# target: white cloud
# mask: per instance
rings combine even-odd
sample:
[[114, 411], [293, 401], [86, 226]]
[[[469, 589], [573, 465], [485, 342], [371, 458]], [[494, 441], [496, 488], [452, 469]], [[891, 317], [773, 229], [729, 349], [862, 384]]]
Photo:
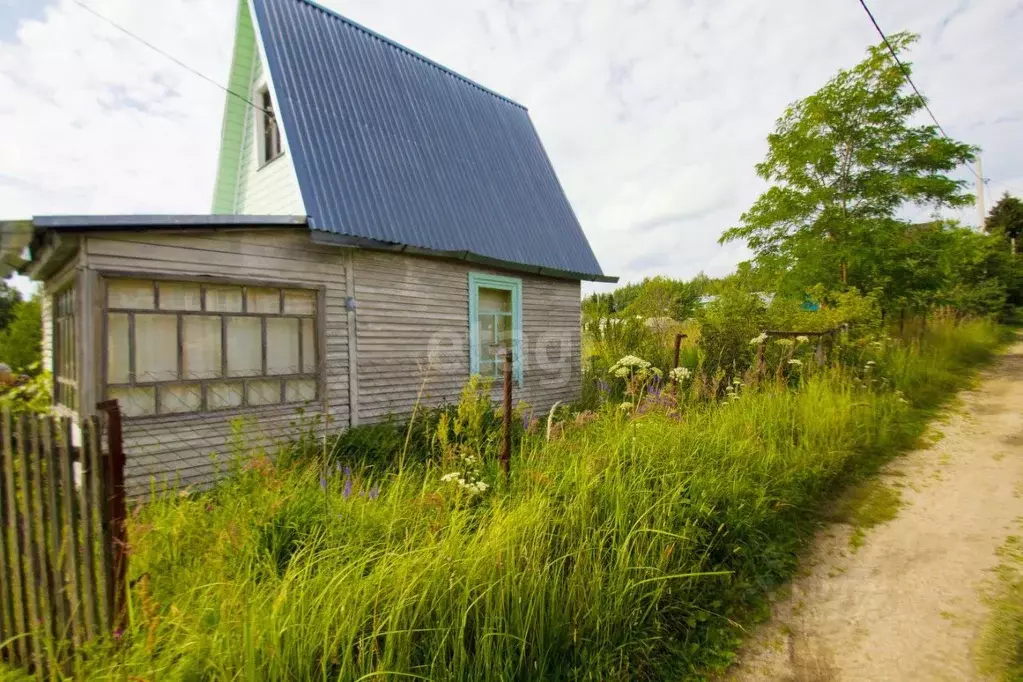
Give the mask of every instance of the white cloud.
[[[786, 104], [813, 91], [840, 67], [855, 64], [877, 36], [858, 4], [795, 0], [785, 3], [655, 0], [608, 3], [538, 0], [436, 0], [427, 4], [399, 0], [327, 0], [348, 16], [528, 106], [560, 177], [604, 269], [627, 280], [658, 273], [687, 278], [701, 270], [723, 275], [745, 254], [740, 246], [718, 247], [715, 240], [764, 189], [752, 170], [766, 150], [765, 137]], [[0, 128], [8, 133], [0, 152], [0, 217], [89, 212], [208, 212], [218, 149], [223, 92], [113, 29], [68, 0], [55, 0], [42, 14], [36, 5], [14, 33], [0, 30]], [[950, 135], [984, 146], [985, 174], [996, 180], [988, 194], [1011, 188], [1023, 194], [1023, 162], [1015, 152], [1023, 145], [1023, 76], [1017, 67], [1023, 57], [1023, 6], [1018, 2], [967, 3], [963, 0], [905, 0], [899, 4], [874, 2], [877, 19], [887, 31], [909, 29], [924, 35], [912, 55], [918, 82]], [[124, 0], [89, 0], [91, 6], [219, 82], [227, 81], [235, 3], [222, 0], [177, 0], [151, 4]], [[12, 26], [28, 12], [21, 2], [0, 9], [0, 28]], [[976, 210], [966, 210], [962, 217], [975, 222]]]

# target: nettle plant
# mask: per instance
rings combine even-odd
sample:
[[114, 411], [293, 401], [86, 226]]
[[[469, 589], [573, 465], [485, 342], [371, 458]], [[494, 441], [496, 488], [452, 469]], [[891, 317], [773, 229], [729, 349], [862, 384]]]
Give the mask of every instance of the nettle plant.
[[463, 388], [458, 405], [454, 411], [443, 411], [439, 414], [434, 435], [434, 443], [440, 454], [442, 467], [448, 472], [441, 477], [441, 481], [454, 487], [460, 492], [473, 496], [484, 494], [491, 487], [484, 480], [484, 459], [488, 453], [496, 451], [497, 441], [500, 436], [499, 421], [495, 414], [490, 397], [493, 384], [492, 380], [473, 375]]

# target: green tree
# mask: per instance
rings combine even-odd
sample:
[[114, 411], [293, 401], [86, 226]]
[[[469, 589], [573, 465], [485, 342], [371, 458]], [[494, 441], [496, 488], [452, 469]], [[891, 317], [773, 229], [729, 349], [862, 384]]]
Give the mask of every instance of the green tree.
[[[931, 208], [966, 206], [973, 201], [964, 181], [951, 178], [946, 174], [974, 158], [977, 148], [945, 138], [934, 125], [911, 125], [925, 105], [925, 101], [907, 88], [903, 73], [882, 44], [870, 48], [867, 58], [851, 70], [842, 70], [819, 91], [789, 107], [768, 139], [769, 149], [766, 159], [756, 167], [759, 176], [773, 184], [741, 218], [741, 224], [724, 232], [721, 243], [743, 239], [754, 252], [758, 267], [780, 276], [793, 294], [821, 282], [831, 289], [855, 286], [865, 293], [883, 285], [888, 249], [901, 241], [910, 224], [897, 216], [908, 203]], [[905, 51], [917, 37], [902, 32], [889, 38], [896, 52]]]
[[1010, 242], [1010, 253], [1017, 253], [1017, 241], [1023, 234], [1023, 201], [1015, 197], [1011, 197], [1008, 193], [1004, 193], [997, 203], [993, 206], [986, 219], [984, 229], [990, 234], [1004, 235]]
[[22, 301], [22, 296], [18, 290], [5, 281], [0, 281], [0, 330], [5, 329], [11, 321], [15, 309]]
[[15, 308], [11, 323], [0, 332], [0, 362], [6, 363], [15, 373], [34, 374], [38, 372], [41, 356], [42, 320], [40, 300], [38, 294], [27, 301], [20, 302]]

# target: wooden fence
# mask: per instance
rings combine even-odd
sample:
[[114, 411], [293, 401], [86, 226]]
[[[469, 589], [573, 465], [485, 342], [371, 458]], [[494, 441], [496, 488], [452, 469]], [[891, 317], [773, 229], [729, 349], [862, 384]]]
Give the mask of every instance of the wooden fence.
[[[54, 663], [62, 667], [77, 646], [122, 631], [125, 623], [126, 538], [125, 533], [124, 457], [121, 445], [121, 418], [116, 402], [100, 404], [102, 416], [81, 420], [79, 438], [73, 438], [71, 420], [33, 415], [12, 416], [6, 408], [0, 416], [0, 520], [0, 657], [10, 664], [24, 666], [44, 676]], [[100, 446], [105, 434], [107, 447]]]

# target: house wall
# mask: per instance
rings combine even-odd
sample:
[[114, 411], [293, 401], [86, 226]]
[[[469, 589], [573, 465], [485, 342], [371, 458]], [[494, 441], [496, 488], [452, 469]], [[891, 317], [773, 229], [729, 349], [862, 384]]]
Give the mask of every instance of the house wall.
[[[293, 163], [287, 151], [261, 168], [258, 156], [259, 145], [257, 139], [258, 129], [256, 118], [261, 113], [252, 107], [248, 107], [244, 128], [238, 175], [234, 213], [246, 215], [306, 215]], [[264, 84], [261, 61], [257, 58], [253, 60], [253, 74], [250, 81], [249, 100], [258, 103], [258, 92]]]
[[468, 276], [470, 272], [500, 274], [522, 279], [523, 346], [526, 359], [522, 386], [514, 389], [514, 400], [528, 402], [538, 414], [547, 411], [557, 401], [575, 400], [581, 392], [581, 311], [580, 283], [475, 266], [461, 262], [366, 251], [354, 253], [354, 276], [357, 305], [356, 322], [359, 418], [361, 422], [379, 421], [392, 414], [409, 414], [422, 389], [422, 404], [433, 405], [456, 401], [469, 373]]
[[[174, 233], [132, 232], [89, 234], [85, 244], [88, 272], [98, 278], [105, 272], [136, 273], [145, 278], [215, 278], [258, 282], [283, 286], [289, 283], [325, 286], [323, 315], [319, 323], [324, 340], [325, 401], [332, 431], [348, 424], [348, 366], [346, 292], [345, 272], [340, 249], [312, 244], [305, 229], [291, 230], [264, 229]], [[247, 447], [297, 435], [304, 429], [302, 421], [322, 412], [317, 408], [307, 409], [301, 420], [294, 405], [231, 410], [213, 413], [126, 418], [124, 422], [124, 443], [127, 459], [126, 479], [132, 492], [144, 492], [151, 478], [188, 485], [210, 483], [230, 461], [240, 436]], [[102, 395], [102, 377], [97, 377], [97, 395]], [[94, 358], [93, 367], [102, 368], [101, 356]]]

